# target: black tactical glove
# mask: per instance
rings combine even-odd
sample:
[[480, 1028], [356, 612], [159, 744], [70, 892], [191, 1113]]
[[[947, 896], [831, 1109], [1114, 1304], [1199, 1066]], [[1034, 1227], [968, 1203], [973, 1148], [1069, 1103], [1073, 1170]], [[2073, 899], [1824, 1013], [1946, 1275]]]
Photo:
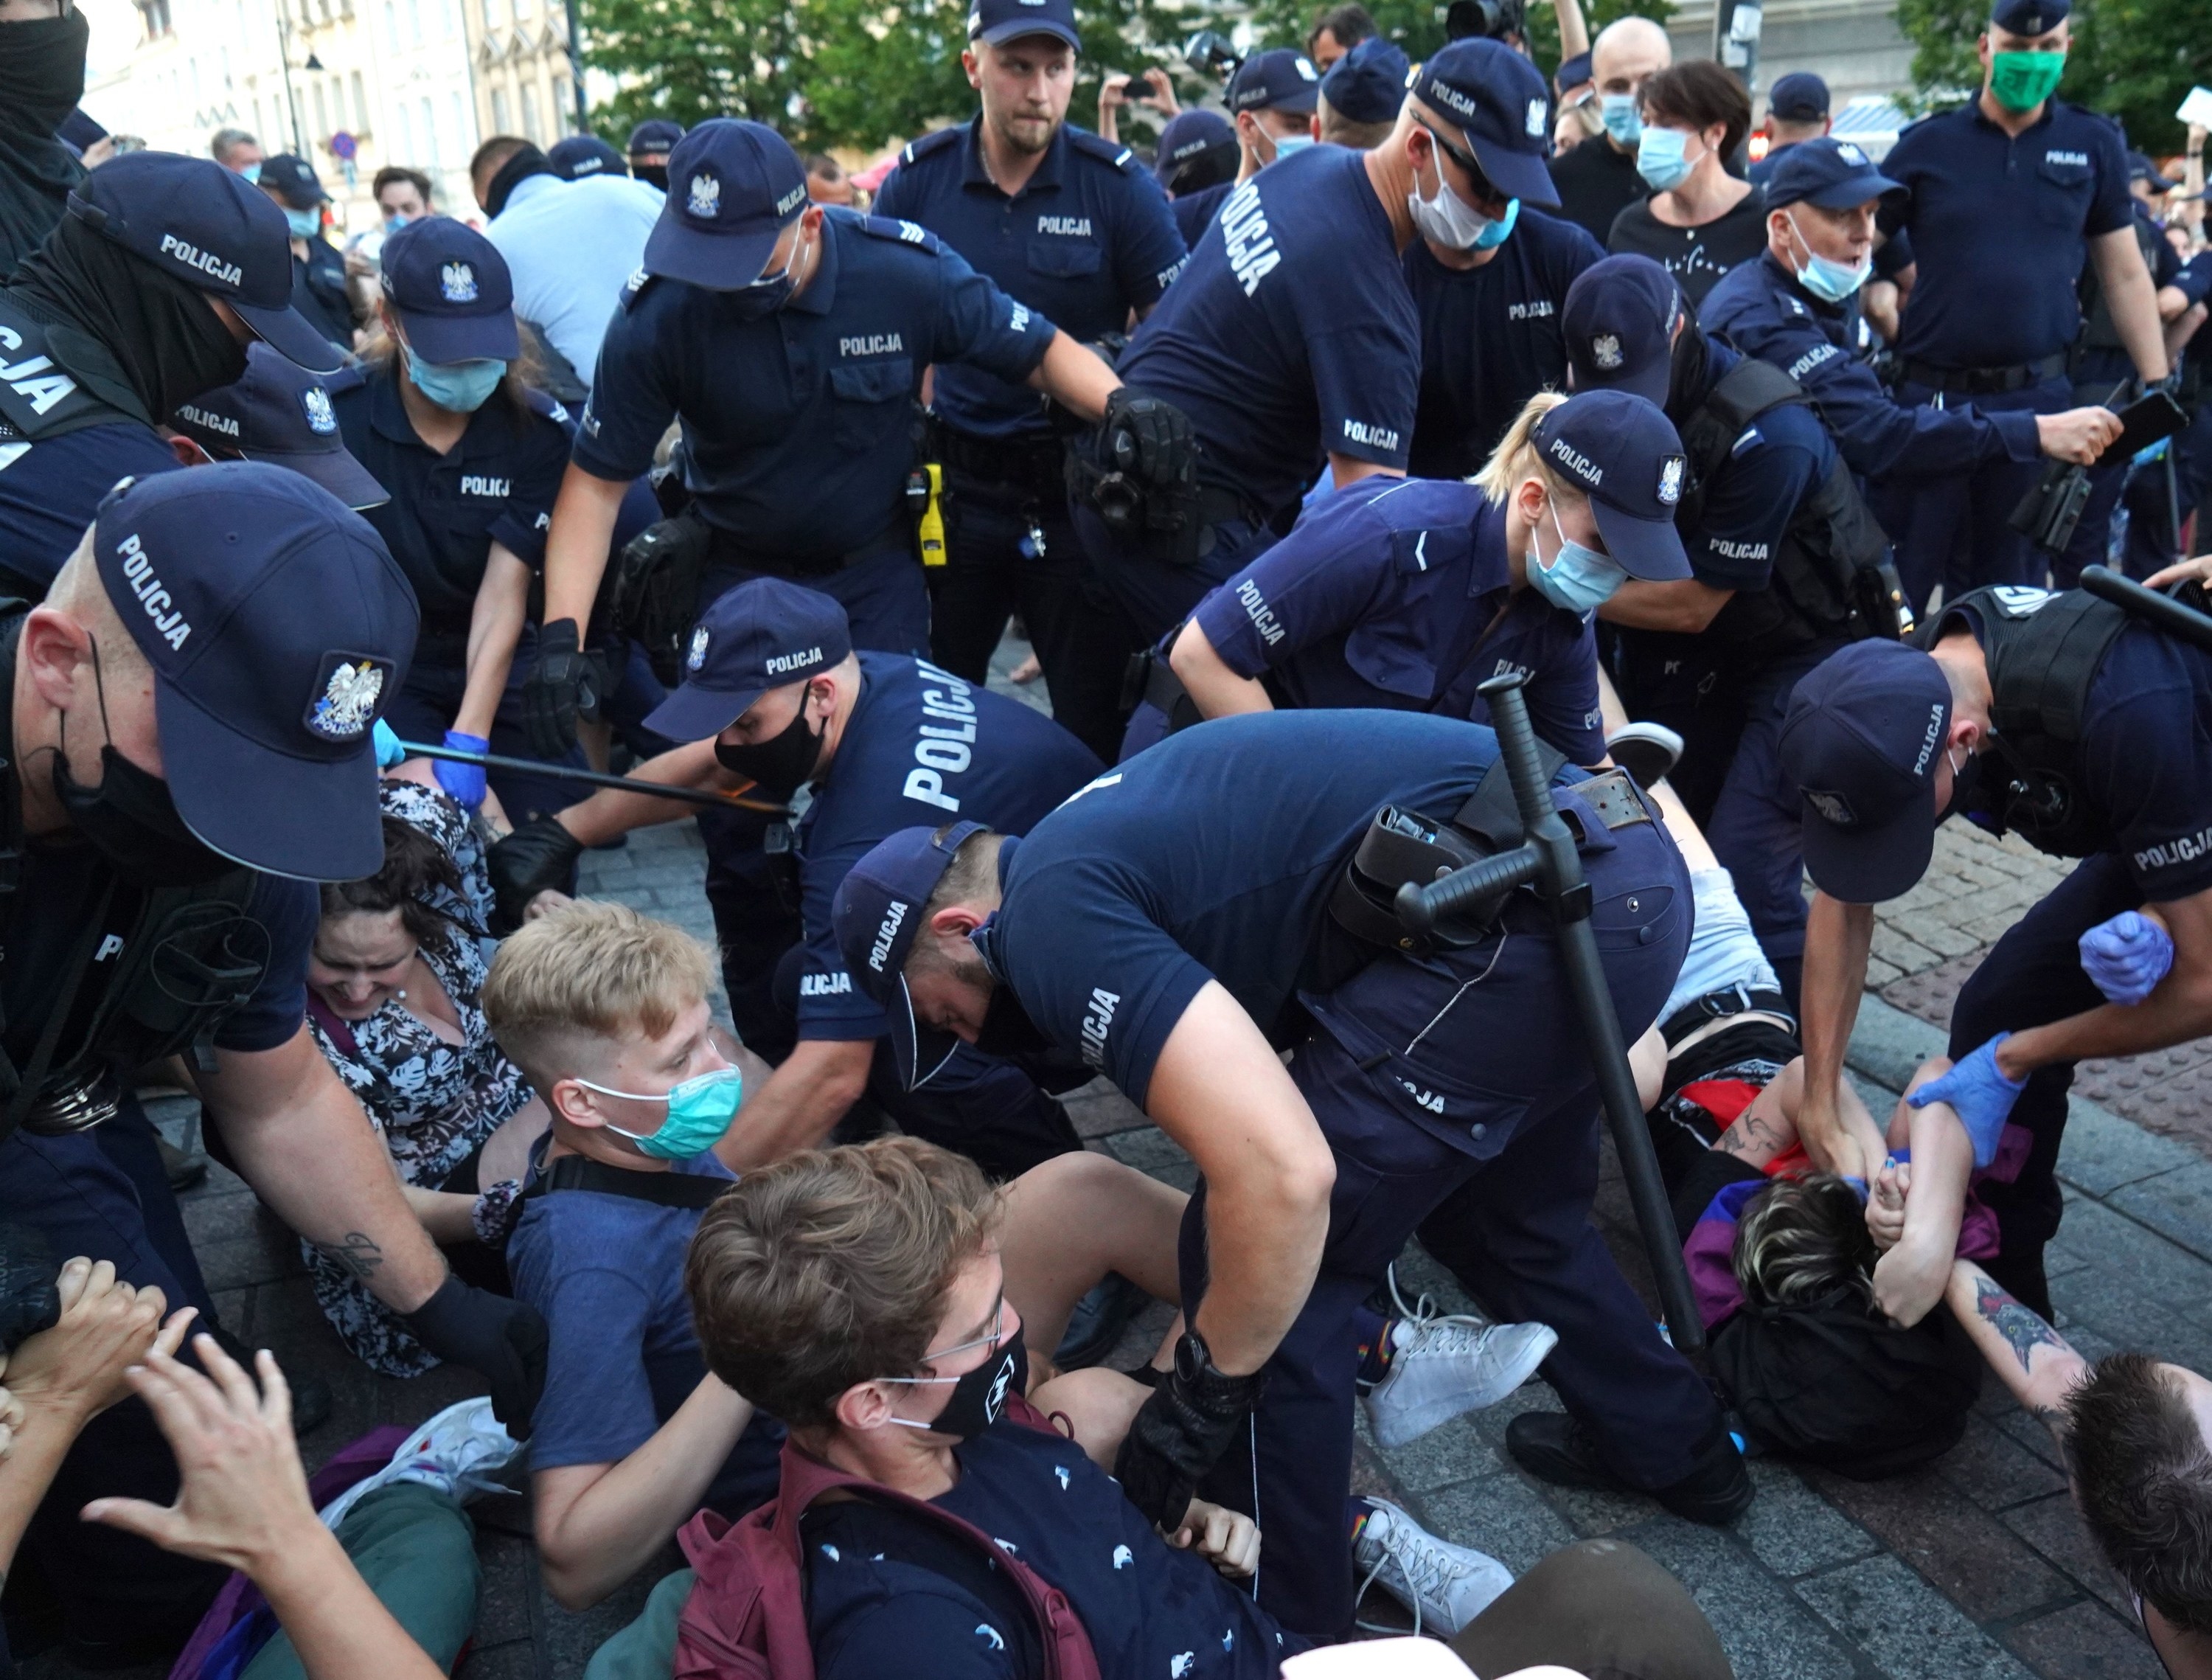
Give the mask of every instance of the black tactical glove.
[[541, 817], [529, 821], [492, 846], [486, 854], [487, 871], [494, 890], [497, 926], [492, 931], [503, 934], [520, 927], [529, 904], [541, 891], [568, 891], [571, 873], [585, 847], [553, 817]]
[[426, 1349], [442, 1359], [474, 1370], [487, 1381], [495, 1417], [517, 1440], [528, 1439], [533, 1410], [543, 1391], [547, 1367], [548, 1331], [544, 1318], [529, 1305], [475, 1287], [451, 1275], [423, 1306], [401, 1318]]
[[1195, 483], [1196, 443], [1188, 417], [1164, 399], [1141, 395], [1125, 386], [1116, 389], [1108, 399], [1099, 439], [1099, 462], [1105, 470], [1133, 473], [1150, 484], [1164, 489], [1188, 488]]
[[1114, 1472], [1126, 1496], [1161, 1532], [1172, 1535], [1182, 1523], [1198, 1484], [1244, 1427], [1264, 1389], [1264, 1373], [1233, 1378], [1215, 1369], [1203, 1338], [1192, 1330], [1177, 1344], [1174, 1366], [1134, 1416], [1117, 1457]]
[[536, 662], [520, 690], [525, 722], [532, 752], [541, 758], [559, 760], [576, 741], [578, 719], [598, 721], [601, 698], [607, 686], [605, 667], [598, 654], [580, 651], [580, 631], [574, 620], [564, 618], [546, 624], [539, 634]]

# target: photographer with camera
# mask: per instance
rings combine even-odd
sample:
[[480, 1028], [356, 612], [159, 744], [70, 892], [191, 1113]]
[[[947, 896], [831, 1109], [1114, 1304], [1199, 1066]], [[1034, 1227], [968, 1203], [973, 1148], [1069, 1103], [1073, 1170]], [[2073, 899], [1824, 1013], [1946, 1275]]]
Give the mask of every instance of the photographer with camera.
[[1167, 70], [1157, 67], [1141, 72], [1110, 72], [1102, 78], [1097, 103], [1097, 137], [1105, 142], [1119, 143], [1118, 115], [1122, 106], [1143, 106], [1170, 122], [1182, 110]]

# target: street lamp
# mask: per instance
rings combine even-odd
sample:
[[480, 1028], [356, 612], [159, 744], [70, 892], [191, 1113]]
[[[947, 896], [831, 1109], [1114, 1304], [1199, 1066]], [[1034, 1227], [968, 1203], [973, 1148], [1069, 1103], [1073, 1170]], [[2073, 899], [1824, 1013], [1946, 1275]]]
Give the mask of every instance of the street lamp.
[[[278, 0], [275, 9], [280, 40], [280, 57], [294, 136], [294, 155], [303, 157], [307, 155], [299, 98], [292, 80], [292, 67], [289, 55], [291, 34], [287, 0]], [[311, 50], [307, 68], [319, 70], [322, 67]]]

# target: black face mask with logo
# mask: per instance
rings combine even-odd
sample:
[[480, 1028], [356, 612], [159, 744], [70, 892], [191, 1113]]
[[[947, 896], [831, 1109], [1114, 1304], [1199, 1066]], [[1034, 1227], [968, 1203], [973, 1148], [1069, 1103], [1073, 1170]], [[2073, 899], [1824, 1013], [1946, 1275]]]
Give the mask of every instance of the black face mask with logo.
[[955, 1381], [943, 1411], [926, 1426], [932, 1432], [964, 1442], [975, 1439], [1003, 1415], [1008, 1395], [1021, 1392], [1027, 1379], [1027, 1360], [1021, 1328], [1018, 1325], [988, 1360]]
[[789, 800], [811, 776], [820, 758], [827, 730], [815, 730], [809, 726], [806, 700], [803, 700], [791, 723], [774, 737], [757, 742], [734, 746], [716, 740], [714, 755], [722, 767], [757, 784], [763, 792], [777, 800]]

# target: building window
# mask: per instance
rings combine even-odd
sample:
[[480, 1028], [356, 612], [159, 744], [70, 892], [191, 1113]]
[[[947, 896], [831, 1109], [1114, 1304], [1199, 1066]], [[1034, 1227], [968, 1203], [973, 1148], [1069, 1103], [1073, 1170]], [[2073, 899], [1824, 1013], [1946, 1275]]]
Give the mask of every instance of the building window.
[[429, 165], [432, 169], [443, 168], [443, 156], [436, 126], [432, 102], [427, 96], [419, 101], [419, 110]]
[[450, 94], [451, 134], [453, 151], [456, 155], [465, 158], [473, 152], [477, 141], [470, 112], [459, 91]]
[[148, 39], [156, 39], [171, 34], [173, 28], [170, 0], [138, 0]]
[[524, 137], [534, 143], [543, 143], [543, 131], [540, 124], [537, 88], [526, 85], [520, 91]]
[[393, 161], [402, 164], [410, 164], [417, 155], [406, 107], [403, 101], [396, 105], [394, 113], [397, 126], [397, 149], [393, 155]]
[[496, 134], [504, 135], [512, 132], [508, 119], [508, 105], [505, 90], [495, 88], [491, 94], [492, 125]]
[[498, 22], [496, 13], [495, 0], [481, 0], [483, 24], [488, 31], [496, 27]]
[[315, 135], [319, 139], [327, 137], [331, 131], [328, 122], [323, 84], [315, 82], [311, 85]]

